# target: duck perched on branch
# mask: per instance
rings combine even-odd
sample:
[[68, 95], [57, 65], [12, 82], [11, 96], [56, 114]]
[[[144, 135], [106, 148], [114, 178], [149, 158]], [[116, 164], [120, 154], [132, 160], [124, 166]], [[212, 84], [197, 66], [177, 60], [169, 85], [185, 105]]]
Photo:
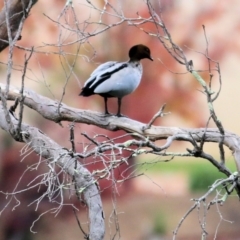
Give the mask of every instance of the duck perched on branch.
[[123, 97], [133, 92], [138, 86], [141, 80], [142, 74], [142, 65], [139, 60], [146, 58], [153, 61], [151, 56], [150, 49], [144, 45], [140, 44], [132, 47], [129, 51], [129, 61], [125, 62], [120, 62], [112, 61], [102, 64], [95, 69], [92, 73], [90, 77], [85, 83], [80, 95], [86, 97], [96, 94], [100, 95], [104, 98], [105, 106], [105, 114], [109, 115], [107, 106], [107, 102], [108, 98], [118, 98], [118, 110], [117, 115], [118, 117], [122, 116], [121, 113], [121, 101]]

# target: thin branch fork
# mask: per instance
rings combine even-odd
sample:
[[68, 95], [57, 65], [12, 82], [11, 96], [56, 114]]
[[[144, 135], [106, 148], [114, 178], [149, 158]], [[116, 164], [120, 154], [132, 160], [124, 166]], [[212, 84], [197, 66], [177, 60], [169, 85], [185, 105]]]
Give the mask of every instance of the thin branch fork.
[[143, 131], [145, 131], [145, 130], [150, 128], [153, 124], [156, 119], [160, 117], [164, 117], [163, 116], [171, 113], [165, 113], [163, 112], [166, 106], [166, 103], [164, 103], [162, 107], [160, 109], [153, 117], [148, 124], [143, 127]]
[[[226, 200], [228, 193], [224, 193], [226, 194], [220, 198], [218, 197], [216, 197], [216, 199], [212, 201], [207, 204], [205, 202], [208, 196], [219, 187], [222, 186], [224, 186], [226, 184], [236, 185], [236, 182], [238, 177], [236, 173], [234, 173], [231, 175], [226, 179], [219, 180], [212, 184], [212, 185], [210, 188], [204, 195], [197, 199], [190, 199], [195, 202], [194, 203], [191, 208], [187, 211], [178, 224], [176, 228], [173, 232], [173, 239], [175, 240], [177, 237], [178, 231], [179, 231], [181, 226], [186, 219], [193, 211], [195, 209], [200, 207], [200, 204], [203, 204], [208, 211], [212, 204], [213, 205], [218, 203], [222, 204]], [[206, 233], [205, 228], [201, 229]]]

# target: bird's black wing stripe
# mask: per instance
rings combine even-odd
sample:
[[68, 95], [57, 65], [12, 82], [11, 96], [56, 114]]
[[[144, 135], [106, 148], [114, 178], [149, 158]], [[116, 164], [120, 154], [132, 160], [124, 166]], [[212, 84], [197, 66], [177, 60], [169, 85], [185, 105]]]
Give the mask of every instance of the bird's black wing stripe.
[[110, 78], [112, 74], [113, 74], [121, 70], [122, 69], [127, 67], [129, 65], [125, 64], [122, 64], [121, 66], [110, 72], [107, 72], [101, 75], [99, 79], [91, 88], [94, 89], [97, 87], [106, 80]]
[[92, 84], [96, 79], [96, 77], [95, 77], [85, 85], [84, 88], [89, 89]]
[[107, 72], [103, 74], [100, 76], [98, 81], [92, 86], [91, 87], [92, 83], [96, 80], [96, 77], [95, 77], [85, 85], [80, 94], [82, 96], [89, 96], [95, 94], [94, 92], [95, 88], [105, 81], [106, 80], [110, 78], [112, 74], [113, 74], [126, 67], [127, 67], [127, 64], [122, 64], [121, 66], [110, 72]]

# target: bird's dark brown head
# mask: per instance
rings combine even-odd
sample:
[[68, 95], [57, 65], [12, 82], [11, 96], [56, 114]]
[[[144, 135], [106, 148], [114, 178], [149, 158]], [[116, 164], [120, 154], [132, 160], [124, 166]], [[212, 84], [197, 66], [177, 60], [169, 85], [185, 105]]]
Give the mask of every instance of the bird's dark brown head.
[[129, 51], [130, 62], [131, 61], [136, 61], [136, 60], [138, 61], [142, 59], [147, 58], [151, 60], [152, 61], [154, 60], [152, 59], [150, 49], [146, 46], [142, 44], [138, 44], [140, 45], [136, 45], [132, 47]]

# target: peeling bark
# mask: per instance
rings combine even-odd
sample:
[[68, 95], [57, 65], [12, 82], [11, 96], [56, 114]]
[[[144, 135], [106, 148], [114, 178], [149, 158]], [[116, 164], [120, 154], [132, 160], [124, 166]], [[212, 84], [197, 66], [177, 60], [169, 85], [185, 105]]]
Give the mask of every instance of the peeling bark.
[[[9, 40], [7, 24], [6, 19], [6, 12], [8, 9], [9, 23], [11, 34], [11, 38], [14, 39], [16, 35], [19, 28], [19, 26], [22, 21], [22, 20], [26, 19], [32, 7], [37, 1], [38, 0], [8, 0], [10, 1], [6, 1], [7, 5], [8, 6], [4, 5], [4, 6], [0, 13], [0, 52], [6, 48], [9, 44]], [[19, 40], [21, 39], [16, 39]]]

